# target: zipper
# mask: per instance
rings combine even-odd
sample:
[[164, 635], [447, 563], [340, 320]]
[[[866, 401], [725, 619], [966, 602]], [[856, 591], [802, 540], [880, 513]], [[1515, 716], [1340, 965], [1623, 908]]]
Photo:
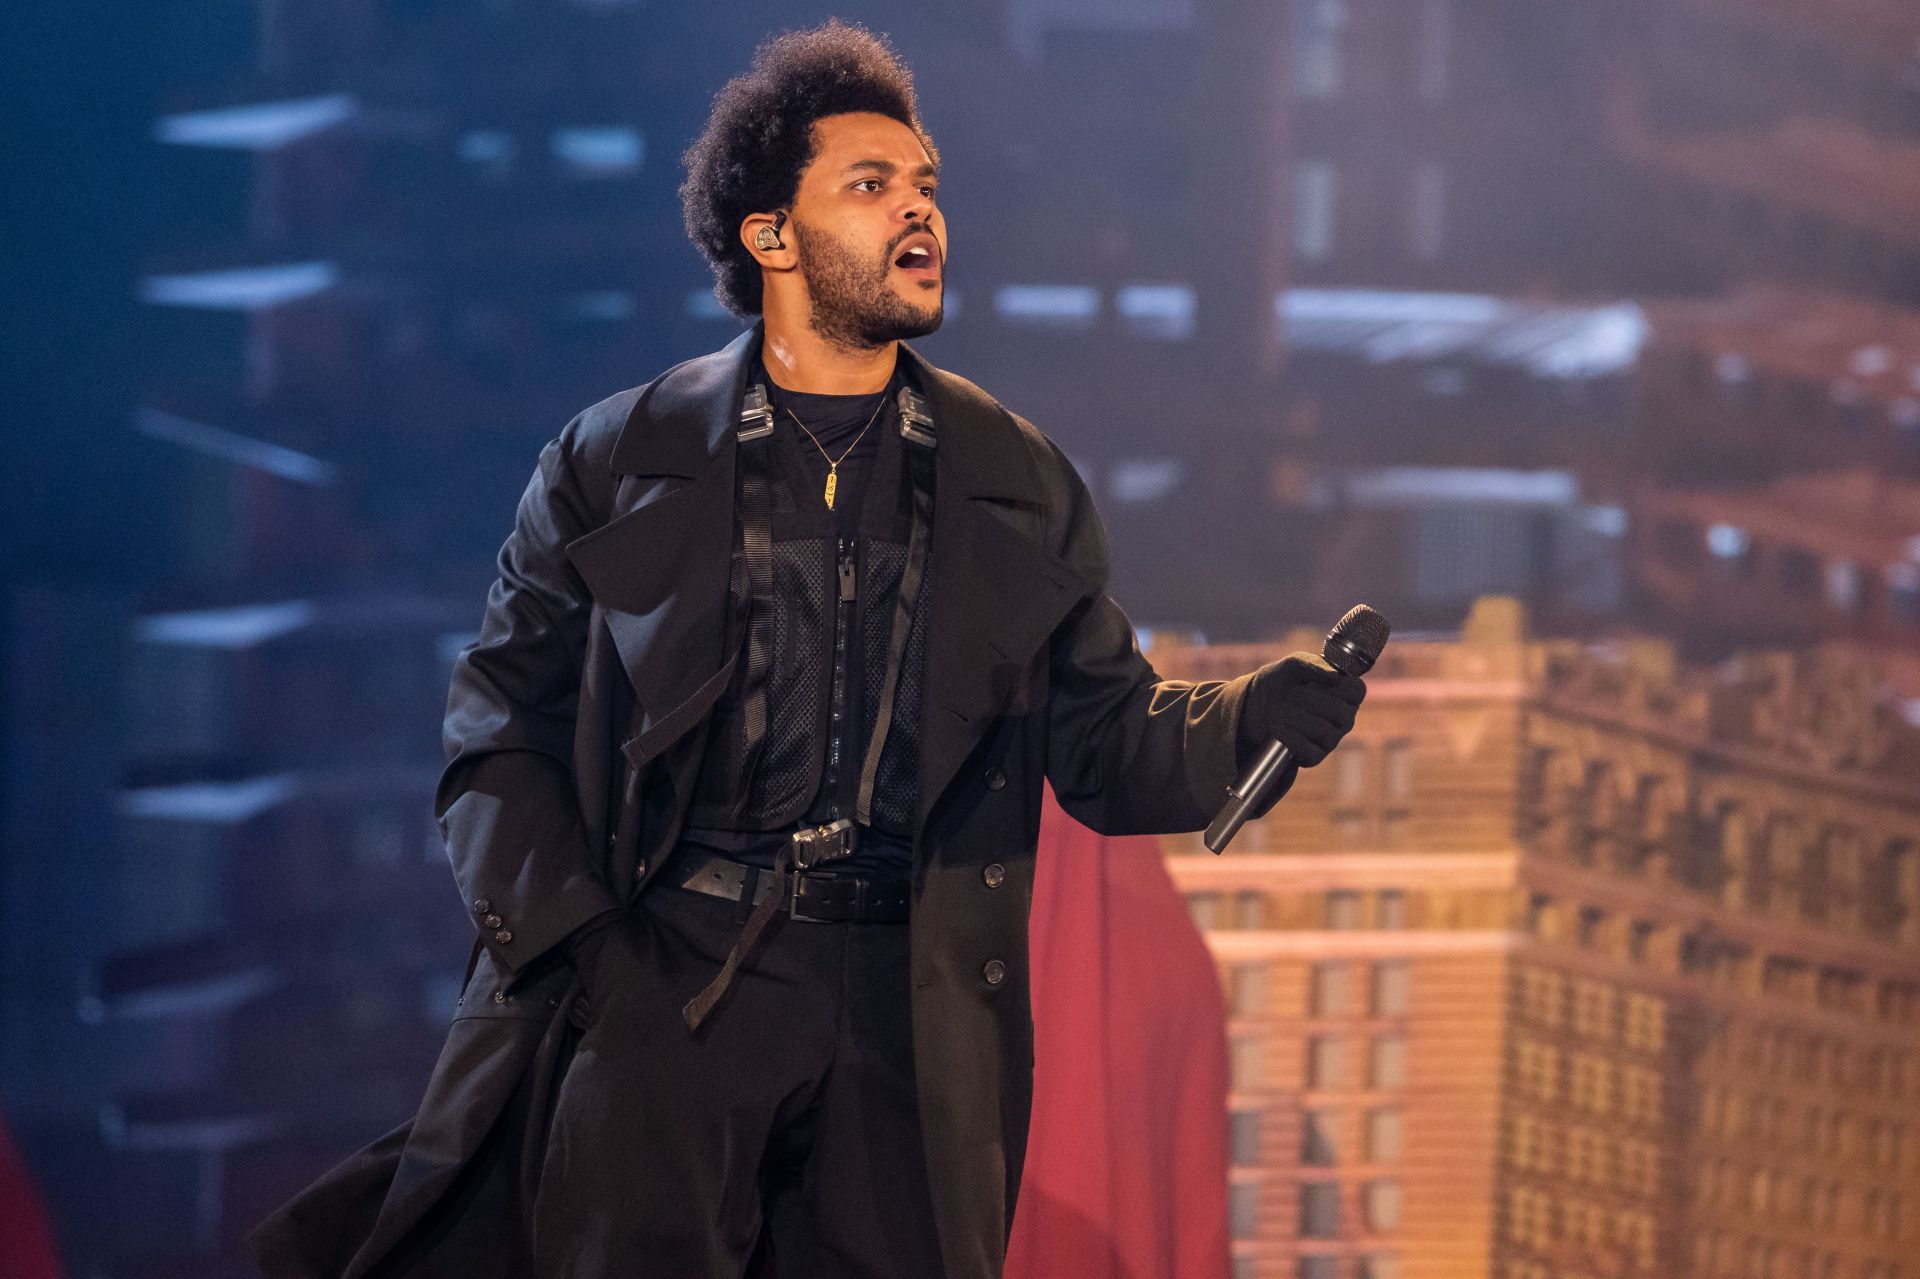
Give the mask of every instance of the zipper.
[[834, 613], [834, 631], [830, 699], [830, 715], [826, 786], [831, 802], [831, 818], [840, 817], [840, 771], [848, 717], [848, 672], [847, 653], [850, 637], [852, 606], [856, 598], [857, 572], [854, 554], [846, 538], [836, 538], [836, 571], [837, 585]]

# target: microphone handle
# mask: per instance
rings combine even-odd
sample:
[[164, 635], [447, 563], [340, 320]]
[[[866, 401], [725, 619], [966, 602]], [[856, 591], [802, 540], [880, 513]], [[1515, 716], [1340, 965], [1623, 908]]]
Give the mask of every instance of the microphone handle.
[[1204, 840], [1206, 847], [1217, 854], [1222, 852], [1254, 809], [1258, 807], [1291, 758], [1289, 750], [1278, 739], [1270, 739], [1263, 753], [1236, 786], [1229, 790], [1229, 801], [1206, 830]]

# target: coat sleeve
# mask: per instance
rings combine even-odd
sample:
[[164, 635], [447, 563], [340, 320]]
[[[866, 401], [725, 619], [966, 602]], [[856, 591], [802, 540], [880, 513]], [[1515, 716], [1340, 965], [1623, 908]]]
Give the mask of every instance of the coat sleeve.
[[[1064, 810], [1083, 824], [1107, 836], [1202, 831], [1218, 813], [1239, 773], [1235, 744], [1239, 718], [1252, 674], [1225, 680], [1186, 681], [1161, 678], [1139, 649], [1131, 621], [1106, 591], [1110, 571], [1107, 534], [1083, 481], [1057, 447], [1053, 453], [1065, 483], [1063, 559], [1092, 587], [1054, 634], [1051, 653], [1047, 775]], [[1286, 789], [1277, 786], [1253, 816], [1264, 815]]]
[[591, 601], [585, 585], [564, 553], [566, 544], [595, 525], [572, 455], [571, 443], [579, 418], [544, 448], [518, 507], [515, 527], [501, 549], [479, 636], [455, 661], [442, 737], [449, 761], [438, 783], [435, 806], [456, 880], [485, 944], [505, 971], [517, 971], [561, 941], [582, 923], [621, 904], [600, 876], [586, 838], [575, 787], [571, 752]]

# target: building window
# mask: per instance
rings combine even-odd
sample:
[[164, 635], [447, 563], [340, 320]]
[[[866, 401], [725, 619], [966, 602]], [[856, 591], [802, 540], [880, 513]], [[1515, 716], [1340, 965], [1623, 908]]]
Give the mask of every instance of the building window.
[[1422, 0], [1420, 7], [1420, 44], [1418, 76], [1418, 93], [1423, 100], [1434, 101], [1444, 98], [1448, 94], [1453, 37], [1451, 9], [1451, 0]]
[[1355, 1279], [1399, 1279], [1399, 1265], [1398, 1258], [1389, 1254], [1369, 1254], [1361, 1257]]
[[1429, 160], [1417, 164], [1411, 179], [1410, 233], [1412, 256], [1418, 261], [1428, 263], [1438, 261], [1443, 253], [1445, 241], [1446, 186], [1447, 171], [1441, 163]]
[[1331, 1182], [1309, 1182], [1300, 1186], [1301, 1235], [1306, 1238], [1321, 1239], [1337, 1238], [1339, 1228], [1339, 1185]]
[[1265, 903], [1263, 894], [1253, 890], [1244, 890], [1234, 894], [1234, 920], [1233, 927], [1237, 929], [1258, 930], [1265, 926]]
[[1263, 1086], [1264, 1062], [1262, 1041], [1257, 1035], [1241, 1035], [1233, 1037], [1230, 1043], [1230, 1075], [1232, 1088], [1236, 1093], [1255, 1090]]
[[1318, 1017], [1332, 1017], [1349, 1015], [1353, 1010], [1354, 975], [1352, 962], [1341, 960], [1317, 962], [1312, 968], [1311, 1015]]
[[1628, 1047], [1636, 1051], [1651, 1054], [1660, 1054], [1664, 1045], [1664, 1005], [1658, 997], [1640, 994], [1627, 996], [1625, 1040]]
[[1293, 0], [1293, 76], [1295, 93], [1300, 97], [1322, 99], [1338, 94], [1343, 76], [1343, 40], [1348, 18], [1345, 0]]
[[1233, 964], [1228, 970], [1228, 996], [1229, 1014], [1234, 1017], [1253, 1018], [1264, 1016], [1268, 1011], [1269, 996], [1268, 967], [1264, 962]]
[[645, 141], [640, 131], [629, 126], [580, 126], [556, 129], [549, 138], [550, 149], [562, 172], [571, 177], [588, 179], [629, 176], [639, 171], [645, 158]]
[[1220, 894], [1205, 891], [1186, 894], [1186, 903], [1190, 917], [1196, 928], [1203, 932], [1220, 928]]
[[1347, 808], [1357, 807], [1364, 802], [1368, 742], [1350, 740], [1342, 743], [1343, 748], [1332, 755], [1333, 801], [1336, 806]]
[[1330, 1110], [1308, 1110], [1303, 1116], [1301, 1161], [1310, 1166], [1333, 1166], [1338, 1160], [1338, 1140], [1339, 1112]]
[[1380, 890], [1377, 899], [1377, 928], [1393, 930], [1405, 929], [1408, 925], [1408, 915], [1406, 895], [1401, 889]]
[[1229, 1118], [1229, 1140], [1230, 1158], [1233, 1165], [1241, 1167], [1256, 1166], [1262, 1162], [1260, 1145], [1261, 1127], [1261, 1111], [1252, 1109], [1239, 1109], [1231, 1112]]
[[1613, 991], [1601, 982], [1583, 980], [1576, 983], [1574, 992], [1575, 1031], [1582, 1036], [1604, 1040], [1611, 1039], [1612, 1029]]
[[1248, 1240], [1257, 1238], [1260, 1182], [1249, 1180], [1232, 1182], [1229, 1189], [1230, 1227], [1231, 1237], [1236, 1240]]
[[1298, 1279], [1339, 1279], [1339, 1267], [1340, 1261], [1338, 1257], [1319, 1255], [1321, 1256], [1306, 1256], [1299, 1259], [1297, 1270]]
[[1897, 564], [1885, 568], [1888, 612], [1895, 622], [1910, 625], [1920, 622], [1920, 567], [1910, 564]]
[[1349, 890], [1332, 890], [1325, 895], [1326, 927], [1331, 930], [1347, 930], [1358, 929], [1361, 925], [1361, 893]]
[[1374, 967], [1372, 975], [1372, 1014], [1378, 1017], [1402, 1016], [1408, 1012], [1410, 980], [1410, 965], [1405, 959], [1379, 961]]
[[1403, 808], [1409, 804], [1412, 797], [1412, 743], [1405, 739], [1395, 739], [1384, 743], [1382, 764], [1384, 797], [1387, 807]]
[[1864, 599], [1863, 576], [1858, 565], [1849, 561], [1836, 561], [1827, 565], [1825, 579], [1828, 602], [1834, 608], [1843, 612], [1852, 613], [1859, 611]]
[[1401, 1216], [1401, 1187], [1397, 1180], [1377, 1180], [1367, 1183], [1365, 1190], [1366, 1223], [1369, 1230], [1376, 1233], [1386, 1232], [1398, 1227]]
[[1392, 1108], [1382, 1108], [1368, 1111], [1366, 1119], [1366, 1161], [1370, 1163], [1383, 1163], [1396, 1161], [1401, 1157], [1403, 1149], [1404, 1129], [1402, 1111]]
[[1801, 548], [1788, 548], [1779, 553], [1778, 568], [1781, 585], [1788, 594], [1801, 598], [1810, 598], [1816, 595], [1820, 589], [1821, 567], [1817, 556]]
[[1661, 1116], [1661, 1097], [1660, 1076], [1656, 1071], [1638, 1068], [1627, 1068], [1621, 1072], [1622, 1108], [1629, 1119], [1645, 1124], [1657, 1123]]
[[1518, 1051], [1519, 1073], [1523, 1087], [1533, 1096], [1544, 1101], [1555, 1101], [1559, 1090], [1560, 1058], [1558, 1050], [1552, 1046], [1533, 1042], [1521, 1042]]
[[1612, 1110], [1612, 1087], [1615, 1069], [1606, 1058], [1590, 1054], [1574, 1054], [1572, 1058], [1572, 1101], [1575, 1106], [1598, 1113], [1606, 1113]]
[[1375, 1089], [1390, 1089], [1404, 1086], [1406, 1074], [1406, 1042], [1404, 1036], [1396, 1035], [1375, 1036], [1371, 1045], [1370, 1065], [1370, 1086]]
[[1308, 1078], [1307, 1085], [1310, 1089], [1323, 1090], [1341, 1087], [1344, 1082], [1345, 1068], [1345, 1042], [1337, 1037], [1327, 1036], [1313, 1036], [1308, 1041]]
[[[1324, 262], [1333, 256], [1337, 215], [1337, 169], [1332, 162], [1320, 159], [1303, 159], [1296, 163], [1294, 171], [1293, 229], [1294, 249], [1297, 256], [1306, 262]], [[1336, 753], [1334, 759], [1339, 760], [1343, 753]]]

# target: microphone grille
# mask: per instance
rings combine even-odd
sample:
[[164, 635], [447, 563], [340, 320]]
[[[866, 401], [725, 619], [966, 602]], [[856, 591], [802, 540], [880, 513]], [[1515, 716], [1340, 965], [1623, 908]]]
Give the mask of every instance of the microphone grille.
[[1328, 634], [1323, 654], [1330, 663], [1349, 674], [1363, 675], [1378, 659], [1391, 633], [1391, 625], [1385, 617], [1368, 605], [1362, 604], [1351, 608]]

